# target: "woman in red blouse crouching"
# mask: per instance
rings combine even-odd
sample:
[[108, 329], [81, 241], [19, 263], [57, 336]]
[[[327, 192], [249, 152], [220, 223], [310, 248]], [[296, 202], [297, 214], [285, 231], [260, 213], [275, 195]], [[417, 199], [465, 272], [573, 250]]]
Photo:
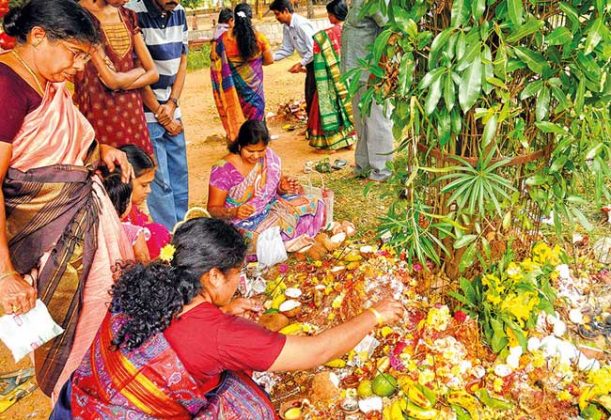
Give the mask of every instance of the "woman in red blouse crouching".
[[271, 419], [276, 417], [268, 397], [245, 372], [252, 371], [282, 371], [310, 369], [350, 350], [379, 322], [389, 323], [398, 320], [403, 312], [401, 304], [392, 300], [387, 300], [345, 323], [313, 337], [286, 336], [269, 331], [246, 319], [237, 316], [250, 309], [247, 299], [231, 300], [237, 288], [246, 247], [243, 239], [234, 227], [218, 219], [200, 218], [189, 220], [176, 231], [172, 243], [174, 251], [169, 264], [154, 262], [147, 265], [136, 264], [124, 270], [112, 290], [112, 304], [100, 330], [84, 360], [63, 389], [50, 419], [136, 418], [209, 419]]

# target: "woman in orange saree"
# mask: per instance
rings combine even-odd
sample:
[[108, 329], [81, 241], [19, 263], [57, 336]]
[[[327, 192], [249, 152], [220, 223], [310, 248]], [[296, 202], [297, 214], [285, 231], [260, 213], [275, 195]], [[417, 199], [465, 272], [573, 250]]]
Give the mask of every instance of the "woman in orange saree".
[[97, 147], [92, 127], [72, 103], [71, 96], [64, 82], [84, 67], [92, 47], [99, 39], [89, 15], [71, 0], [32, 0], [19, 7], [11, 9], [4, 19], [4, 31], [18, 39], [15, 49], [0, 56], [0, 101], [6, 105], [6, 116], [0, 122], [0, 177], [3, 181], [0, 212], [0, 301], [6, 313], [21, 314], [30, 310], [38, 297], [47, 306], [53, 319], [64, 329], [64, 333], [35, 350], [35, 364], [38, 384], [47, 396], [59, 390], [83, 357], [103, 319], [112, 280], [111, 266], [118, 260], [132, 258], [131, 248], [122, 231], [119, 220], [95, 172], [100, 161], [112, 168], [118, 163], [129, 177], [131, 169], [123, 153], [109, 146]]

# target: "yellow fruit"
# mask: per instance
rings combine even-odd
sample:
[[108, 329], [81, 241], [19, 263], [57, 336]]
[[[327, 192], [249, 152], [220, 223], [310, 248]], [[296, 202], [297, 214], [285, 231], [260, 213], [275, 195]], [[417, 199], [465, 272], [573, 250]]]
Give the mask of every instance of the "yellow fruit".
[[295, 335], [304, 332], [304, 324], [302, 323], [293, 323], [279, 330], [280, 335], [281, 334], [288, 335]]
[[301, 418], [301, 409], [298, 407], [294, 407], [287, 410], [284, 414], [284, 419], [289, 420], [293, 420]]
[[335, 368], [342, 368], [346, 366], [346, 362], [342, 359], [333, 359], [324, 364], [326, 365], [324, 366]]
[[388, 356], [384, 356], [380, 358], [379, 358], [376, 363], [377, 370], [380, 372], [385, 372], [390, 366], [390, 360]]
[[281, 304], [286, 300], [286, 296], [284, 294], [280, 294], [282, 295], [279, 295], [272, 300], [271, 308], [273, 308], [278, 309]]
[[379, 396], [383, 397], [387, 397], [391, 395], [396, 391], [397, 387], [397, 381], [392, 375], [388, 374], [378, 374], [374, 379], [372, 383], [372, 389], [373, 393]]
[[360, 399], [361, 398], [365, 398], [369, 397], [373, 395], [372, 386], [372, 382], [369, 380], [365, 379], [360, 382], [357, 389], [357, 393]]

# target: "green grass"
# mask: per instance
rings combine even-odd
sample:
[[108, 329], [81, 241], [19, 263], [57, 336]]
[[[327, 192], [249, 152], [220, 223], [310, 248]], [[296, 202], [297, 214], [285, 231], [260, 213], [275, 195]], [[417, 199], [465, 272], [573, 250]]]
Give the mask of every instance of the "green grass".
[[194, 49], [189, 52], [187, 59], [187, 68], [189, 71], [202, 69], [210, 67], [210, 43], [206, 43], [196, 50]]

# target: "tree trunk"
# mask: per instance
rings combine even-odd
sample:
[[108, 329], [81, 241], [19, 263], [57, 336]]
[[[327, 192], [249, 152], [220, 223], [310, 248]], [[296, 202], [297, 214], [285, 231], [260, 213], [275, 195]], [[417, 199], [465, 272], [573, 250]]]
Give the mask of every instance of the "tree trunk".
[[310, 19], [314, 18], [314, 13], [313, 0], [307, 0], [307, 18]]

